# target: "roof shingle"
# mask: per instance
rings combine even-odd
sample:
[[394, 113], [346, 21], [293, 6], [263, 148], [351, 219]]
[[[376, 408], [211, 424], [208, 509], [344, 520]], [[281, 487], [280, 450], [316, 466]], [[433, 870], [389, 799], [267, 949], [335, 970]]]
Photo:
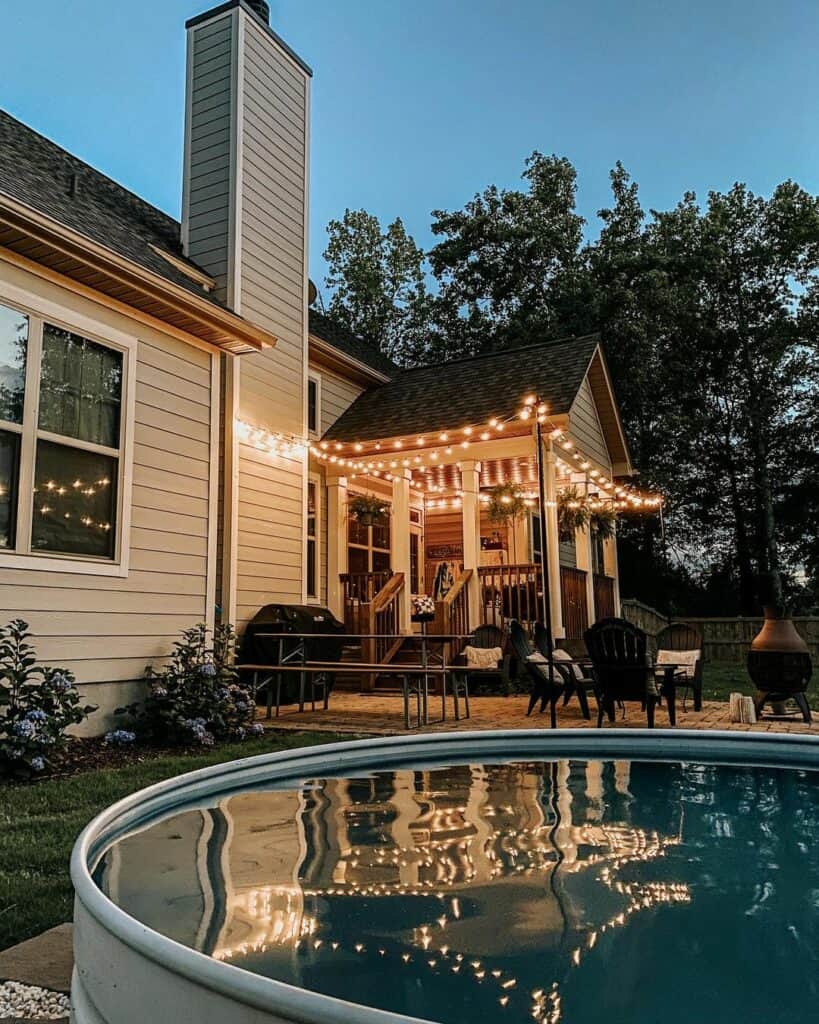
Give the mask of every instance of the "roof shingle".
[[568, 413], [599, 343], [597, 334], [578, 338], [565, 338], [440, 364], [401, 371], [390, 382], [367, 390], [350, 406], [325, 434], [326, 439], [341, 441], [364, 441], [387, 437], [400, 437], [440, 430], [453, 430], [466, 425], [488, 422], [492, 417], [507, 418], [516, 415], [526, 394], [538, 394], [554, 416]]
[[152, 245], [189, 265], [200, 273], [204, 272], [182, 254], [179, 222], [156, 208], [0, 109], [0, 191], [31, 208], [74, 230], [163, 278], [219, 305], [214, 296], [152, 249]]
[[343, 353], [388, 376], [393, 376], [398, 372], [398, 367], [376, 347], [337, 323], [325, 314], [315, 309], [309, 308], [309, 329], [312, 334]]

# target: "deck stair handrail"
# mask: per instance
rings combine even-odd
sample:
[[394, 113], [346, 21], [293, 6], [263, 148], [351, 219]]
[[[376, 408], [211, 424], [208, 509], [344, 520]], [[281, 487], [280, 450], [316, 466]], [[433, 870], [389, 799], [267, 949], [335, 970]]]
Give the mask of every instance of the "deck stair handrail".
[[392, 576], [391, 570], [368, 572], [349, 572], [340, 574], [339, 578], [343, 592], [344, 621], [347, 632], [351, 634], [369, 632], [367, 606], [371, 604], [377, 595], [384, 587]]
[[386, 664], [390, 662], [401, 647], [405, 638], [399, 635], [399, 599], [404, 589], [405, 583], [404, 573], [398, 572], [391, 575], [365, 608], [368, 617], [366, 633], [381, 635], [362, 641], [362, 654], [365, 661], [371, 664]]
[[[435, 633], [457, 635], [464, 637], [470, 634], [468, 585], [474, 574], [473, 569], [466, 569], [461, 572], [453, 585], [436, 607], [436, 618], [431, 631]], [[446, 645], [446, 661], [451, 661], [460, 655], [466, 642], [463, 638]]]

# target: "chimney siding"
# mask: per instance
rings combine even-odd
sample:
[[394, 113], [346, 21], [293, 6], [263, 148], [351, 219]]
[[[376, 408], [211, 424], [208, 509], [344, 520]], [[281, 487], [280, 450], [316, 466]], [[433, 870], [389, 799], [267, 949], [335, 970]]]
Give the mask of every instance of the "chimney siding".
[[189, 28], [188, 117], [184, 219], [188, 252], [219, 282], [220, 296], [242, 316], [272, 332], [278, 339], [275, 348], [233, 360], [232, 373], [239, 382], [226, 390], [226, 468], [226, 485], [223, 534], [222, 614], [241, 628], [260, 606], [276, 601], [301, 603], [304, 599], [306, 451], [290, 459], [259, 450], [237, 439], [227, 427], [236, 418], [273, 432], [304, 438], [307, 353], [307, 261], [306, 254], [309, 75], [270, 31], [241, 4]]

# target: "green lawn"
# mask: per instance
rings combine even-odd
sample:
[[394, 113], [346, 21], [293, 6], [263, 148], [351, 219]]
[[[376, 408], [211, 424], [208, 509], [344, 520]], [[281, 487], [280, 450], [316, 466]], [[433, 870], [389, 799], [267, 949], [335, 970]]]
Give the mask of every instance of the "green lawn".
[[96, 770], [72, 777], [16, 786], [0, 785], [0, 950], [72, 918], [72, 891], [68, 870], [70, 851], [79, 832], [101, 810], [132, 792], [177, 774], [240, 757], [334, 741], [340, 738], [331, 734], [275, 734], [237, 746], [225, 746], [207, 753], [165, 756], [120, 769]]
[[[748, 676], [745, 666], [741, 664], [724, 664], [706, 663], [704, 667], [703, 688], [703, 695], [705, 700], [727, 701], [731, 692], [740, 692], [747, 695], [752, 695], [755, 689]], [[815, 686], [807, 690], [808, 702], [812, 709], [819, 710], [819, 694]]]

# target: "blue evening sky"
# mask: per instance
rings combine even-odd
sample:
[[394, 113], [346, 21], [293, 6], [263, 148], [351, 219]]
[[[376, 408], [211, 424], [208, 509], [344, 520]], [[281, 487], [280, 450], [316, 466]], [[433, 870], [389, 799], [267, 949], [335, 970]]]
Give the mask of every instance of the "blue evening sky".
[[[608, 171], [619, 157], [640, 184], [644, 207], [671, 207], [685, 190], [727, 189], [737, 179], [763, 194], [789, 176], [814, 193], [819, 192], [819, 7], [811, 0], [620, 0], [275, 0], [271, 2], [273, 26], [313, 68], [311, 254], [313, 276], [320, 277], [325, 223], [348, 207], [364, 207], [386, 221], [399, 214], [420, 243], [428, 246], [431, 209], [459, 207], [487, 183], [515, 186], [526, 155], [535, 149], [567, 156], [579, 170], [579, 211], [595, 225], [595, 210], [608, 202]], [[3, 60], [0, 69], [0, 105], [160, 207], [179, 216], [182, 149], [185, 19], [208, 8], [207, 0], [0, 0]]]

